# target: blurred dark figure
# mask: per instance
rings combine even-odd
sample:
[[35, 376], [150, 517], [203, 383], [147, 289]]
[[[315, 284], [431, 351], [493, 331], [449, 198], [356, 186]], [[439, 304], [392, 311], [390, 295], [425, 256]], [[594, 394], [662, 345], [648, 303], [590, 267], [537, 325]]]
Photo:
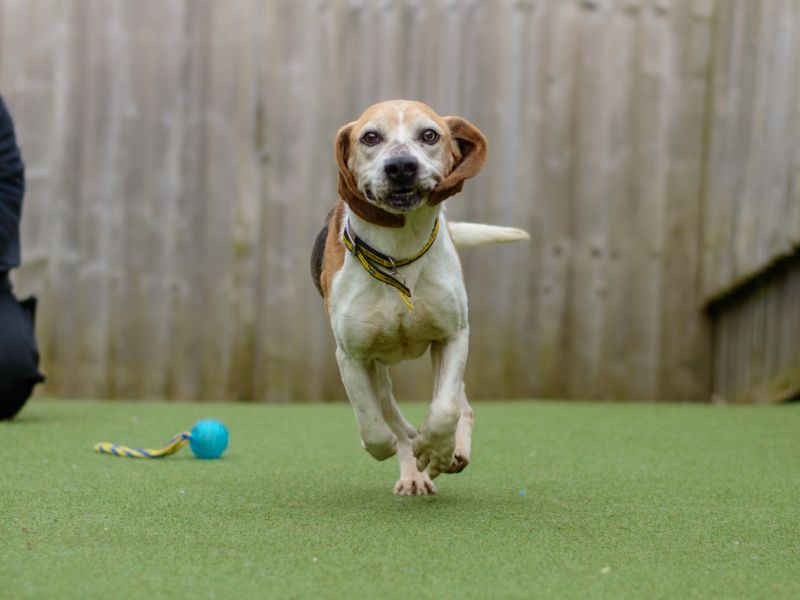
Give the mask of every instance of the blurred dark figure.
[[24, 168], [16, 142], [13, 123], [4, 103], [0, 96], [0, 420], [14, 418], [30, 396], [34, 385], [45, 380], [38, 368], [39, 356], [34, 333], [34, 320], [36, 300], [32, 297], [20, 302], [14, 297], [8, 272], [20, 264], [19, 225], [25, 185]]

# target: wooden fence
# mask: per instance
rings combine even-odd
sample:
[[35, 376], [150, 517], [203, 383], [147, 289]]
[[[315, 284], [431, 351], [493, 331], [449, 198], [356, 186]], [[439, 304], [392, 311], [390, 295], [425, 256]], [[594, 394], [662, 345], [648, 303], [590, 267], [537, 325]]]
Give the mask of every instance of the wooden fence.
[[[723, 101], [726, 79], [714, 71], [748, 46], [751, 9], [742, 1], [716, 15], [712, 0], [379, 0], [228, 0], [0, 0], [0, 89], [15, 116], [28, 168], [29, 187], [24, 214], [24, 265], [15, 276], [17, 291], [40, 296], [39, 330], [48, 394], [100, 397], [236, 398], [273, 401], [342, 399], [327, 320], [307, 272], [310, 245], [335, 197], [335, 168], [331, 148], [335, 129], [375, 101], [395, 97], [419, 98], [445, 114], [463, 114], [483, 129], [492, 144], [487, 168], [448, 204], [452, 218], [524, 226], [532, 233], [532, 243], [464, 252], [473, 333], [467, 387], [473, 398], [549, 397], [698, 400], [709, 397], [712, 328], [701, 307], [724, 284], [711, 271], [720, 267], [719, 226], [703, 214], [722, 210], [729, 177], [708, 178], [704, 167], [733, 172], [731, 140], [709, 128], [734, 129], [753, 114], [744, 100], [732, 108]], [[423, 363], [398, 368], [399, 397], [425, 398], [430, 392]], [[777, 54], [797, 44], [797, 35], [779, 27]], [[781, 99], [783, 114], [796, 114], [797, 95]], [[779, 135], [781, 117], [764, 115], [772, 134]]]
[[708, 167], [706, 171], [702, 288], [703, 298], [713, 322], [712, 394], [720, 401], [768, 402], [800, 396], [800, 3], [795, 0], [755, 2], [720, 2], [716, 14], [710, 99]]
[[718, 8], [713, 67], [713, 85], [711, 91], [709, 165], [705, 198], [703, 296], [709, 302], [719, 299], [780, 258], [790, 256], [800, 245], [800, 91], [800, 3], [795, 0], [758, 2], [740, 1], [722, 2]]

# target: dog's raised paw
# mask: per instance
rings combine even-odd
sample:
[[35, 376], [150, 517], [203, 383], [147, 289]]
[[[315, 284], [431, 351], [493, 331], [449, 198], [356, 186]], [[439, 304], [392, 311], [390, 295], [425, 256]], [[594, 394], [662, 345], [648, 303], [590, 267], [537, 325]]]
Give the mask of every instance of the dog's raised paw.
[[420, 472], [413, 476], [409, 477], [401, 477], [396, 483], [393, 491], [395, 495], [402, 496], [419, 496], [434, 495], [438, 492], [437, 488], [428, 475], [424, 472]]
[[445, 472], [451, 474], [459, 473], [465, 469], [469, 464], [469, 458], [466, 456], [456, 452], [453, 457], [451, 464]]
[[428, 441], [427, 436], [421, 435], [417, 439], [413, 444], [413, 453], [417, 460], [416, 463], [418, 471], [427, 471], [431, 479], [435, 479], [439, 474], [448, 470], [453, 460], [454, 448], [454, 440], [449, 437], [444, 437]]

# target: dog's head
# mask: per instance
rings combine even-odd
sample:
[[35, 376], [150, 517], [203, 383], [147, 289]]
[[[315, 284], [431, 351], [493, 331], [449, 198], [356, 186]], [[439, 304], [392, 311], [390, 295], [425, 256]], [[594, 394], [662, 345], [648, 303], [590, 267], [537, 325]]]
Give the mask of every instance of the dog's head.
[[342, 127], [337, 134], [335, 147], [339, 171], [339, 194], [359, 216], [379, 225], [399, 227], [404, 224], [403, 214], [413, 212], [424, 204], [434, 205], [461, 191], [465, 180], [477, 174], [485, 162], [488, 145], [482, 133], [473, 125], [461, 117], [441, 117], [425, 104], [413, 101], [395, 100], [376, 104], [366, 110], [359, 119]]

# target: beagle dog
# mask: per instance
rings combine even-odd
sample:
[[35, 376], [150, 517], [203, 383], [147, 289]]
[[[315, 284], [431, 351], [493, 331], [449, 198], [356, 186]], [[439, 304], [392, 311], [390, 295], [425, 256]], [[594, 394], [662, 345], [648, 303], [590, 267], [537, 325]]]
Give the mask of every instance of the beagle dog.
[[[461, 191], [465, 180], [479, 173], [487, 157], [487, 141], [476, 127], [461, 117], [441, 117], [426, 105], [415, 101], [397, 100], [378, 103], [338, 131], [335, 142], [339, 199], [316, 240], [310, 261], [313, 279], [324, 300], [336, 342], [336, 356], [342, 379], [359, 427], [363, 447], [378, 461], [398, 454], [401, 476], [393, 488], [396, 495], [428, 495], [438, 493], [433, 481], [440, 473], [460, 473], [470, 462], [473, 413], [465, 394], [463, 378], [467, 359], [469, 331], [466, 294], [457, 248], [528, 239], [528, 233], [518, 229], [446, 221], [441, 201]], [[434, 371], [433, 398], [426, 418], [418, 430], [405, 419], [394, 400], [388, 366], [422, 355], [429, 347]]]

